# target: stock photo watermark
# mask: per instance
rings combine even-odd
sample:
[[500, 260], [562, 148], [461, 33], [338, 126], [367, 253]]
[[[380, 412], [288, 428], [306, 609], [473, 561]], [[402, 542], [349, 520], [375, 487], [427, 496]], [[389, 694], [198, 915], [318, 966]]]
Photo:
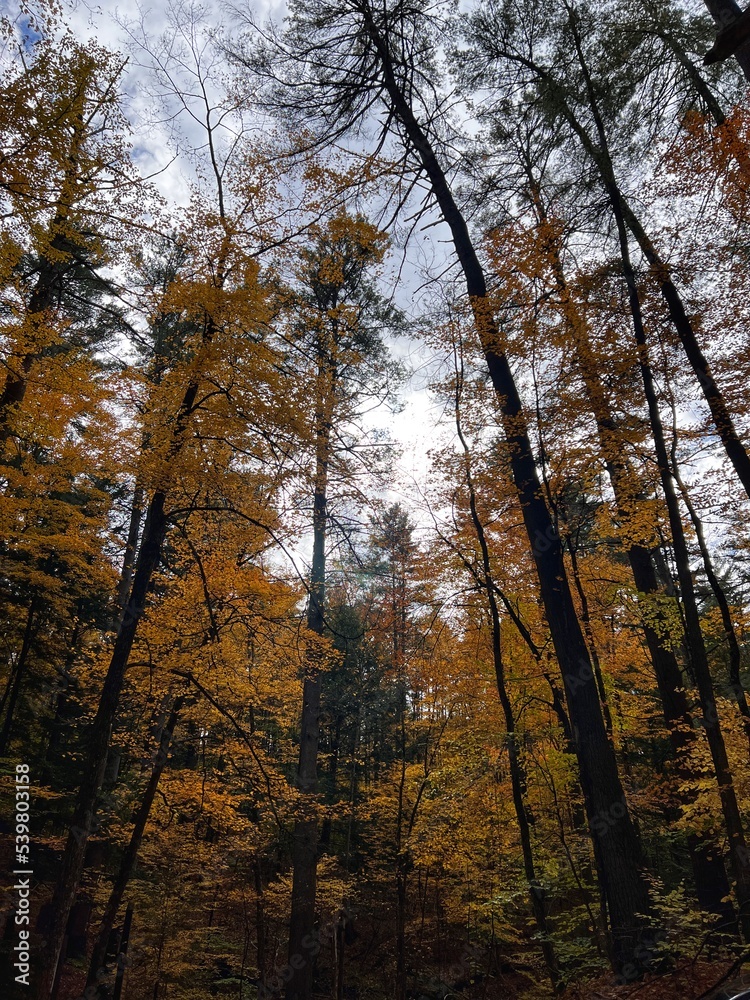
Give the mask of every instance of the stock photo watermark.
[[31, 883], [33, 875], [31, 864], [30, 831], [30, 770], [27, 764], [17, 764], [15, 770], [15, 866], [13, 870], [15, 881], [13, 888], [16, 898], [14, 924], [17, 931], [17, 940], [13, 948], [13, 966], [15, 973], [15, 983], [29, 987], [31, 970], [30, 925]]

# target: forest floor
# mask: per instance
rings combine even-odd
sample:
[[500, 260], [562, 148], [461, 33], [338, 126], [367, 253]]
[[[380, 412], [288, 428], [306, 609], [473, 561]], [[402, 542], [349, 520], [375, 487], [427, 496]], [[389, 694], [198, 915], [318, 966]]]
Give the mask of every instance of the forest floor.
[[710, 1000], [719, 989], [729, 983], [742, 983], [750, 988], [750, 967], [746, 964], [744, 972], [738, 969], [738, 964], [686, 961], [668, 972], [650, 976], [641, 981], [625, 987], [614, 982], [611, 976], [603, 977], [599, 980], [572, 986], [564, 993], [563, 1000], [640, 1000]]
[[[750, 967], [743, 973], [726, 963], [707, 962], [699, 963], [687, 962], [668, 973], [652, 976], [642, 981], [624, 987], [615, 983], [611, 976], [571, 986], [559, 1000], [710, 1000], [725, 983], [745, 982], [750, 986]], [[519, 1000], [528, 995], [521, 978], [511, 976], [500, 979], [490, 978], [476, 983], [459, 992], [450, 992], [447, 997], [469, 1000]], [[68, 966], [61, 985], [57, 1000], [80, 1000], [85, 984], [85, 972]], [[355, 993], [346, 994], [366, 998], [380, 998], [386, 1000], [386, 995], [378, 990], [372, 991], [364, 987]], [[229, 996], [229, 993], [213, 991], [205, 997]], [[327, 991], [314, 996], [323, 998], [332, 995]], [[250, 997], [256, 995], [251, 987]], [[236, 990], [231, 994], [236, 997]]]

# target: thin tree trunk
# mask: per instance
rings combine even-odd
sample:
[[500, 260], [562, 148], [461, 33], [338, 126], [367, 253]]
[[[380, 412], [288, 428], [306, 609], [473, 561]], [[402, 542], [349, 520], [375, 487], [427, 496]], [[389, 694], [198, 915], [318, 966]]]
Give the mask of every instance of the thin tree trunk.
[[262, 873], [259, 859], [256, 855], [253, 864], [253, 873], [256, 898], [256, 960], [258, 971], [259, 988], [263, 986], [266, 970], [266, 938], [265, 913], [263, 899], [263, 888]]
[[22, 680], [24, 675], [31, 646], [37, 599], [36, 594], [31, 600], [28, 611], [22, 642], [17, 661], [14, 665], [5, 691], [0, 709], [7, 703], [6, 713], [0, 736], [0, 757], [5, 757], [10, 740], [17, 701], [20, 693]]
[[[140, 620], [145, 610], [151, 580], [159, 562], [167, 530], [167, 489], [163, 486], [154, 492], [148, 505], [143, 532], [129, 598], [120, 622], [96, 715], [89, 732], [82, 780], [52, 900], [53, 922], [43, 960], [36, 993], [37, 1000], [48, 1000], [60, 958], [62, 942], [69, 913], [74, 901], [83, 869], [88, 838], [94, 830], [97, 799], [102, 786], [113, 725], [118, 708], [128, 662]], [[190, 415], [198, 393], [198, 379], [189, 382], [177, 414], [165, 466], [168, 476], [171, 465], [181, 451]], [[213, 327], [209, 322], [203, 335], [205, 344], [212, 339]]]
[[636, 278], [630, 256], [624, 200], [615, 180], [604, 124], [600, 114], [593, 85], [584, 56], [576, 21], [571, 17], [571, 26], [581, 68], [583, 73], [603, 159], [608, 167], [603, 179], [617, 227], [619, 248], [628, 293], [640, 371], [644, 387], [661, 483], [666, 502], [685, 619], [688, 654], [698, 688], [704, 726], [718, 784], [723, 815], [730, 847], [730, 861], [740, 913], [740, 925], [746, 940], [750, 940], [750, 872], [745, 864], [746, 846], [744, 830], [716, 705], [712, 682], [696, 604], [687, 546], [672, 478], [659, 406], [651, 370]]
[[532, 910], [539, 934], [540, 944], [548, 974], [555, 994], [562, 989], [559, 966], [548, 927], [544, 888], [537, 878], [526, 803], [526, 774], [517, 743], [515, 717], [505, 681], [505, 671], [502, 653], [501, 624], [490, 554], [483, 523], [479, 515], [472, 472], [470, 451], [462, 429], [460, 411], [463, 376], [463, 366], [460, 362], [456, 367], [455, 421], [458, 437], [464, 452], [465, 480], [468, 488], [471, 519], [481, 552], [484, 588], [490, 618], [492, 651], [497, 686], [506, 728], [512, 795], [521, 843], [524, 868]]
[[405, 946], [407, 887], [408, 875], [406, 871], [398, 870], [396, 876], [397, 889], [396, 930], [396, 957], [395, 1000], [406, 1000], [407, 991], [406, 951]]
[[592, 665], [597, 685], [607, 732], [611, 738], [613, 731], [613, 723], [602, 671], [591, 623], [588, 601], [581, 579], [576, 549], [569, 533], [567, 538], [574, 583], [578, 594], [581, 607], [580, 617], [589, 648]]
[[725, 399], [711, 372], [710, 367], [698, 344], [693, 327], [678, 291], [671, 278], [668, 266], [662, 259], [636, 216], [627, 203], [622, 201], [622, 211], [624, 220], [639, 246], [659, 282], [662, 295], [666, 303], [672, 322], [710, 410], [716, 430], [727, 454], [746, 493], [750, 498], [750, 457], [736, 430]]
[[648, 407], [660, 477], [666, 500], [687, 631], [686, 635], [690, 659], [697, 684], [705, 729], [718, 784], [724, 819], [730, 846], [730, 863], [736, 882], [736, 893], [740, 908], [740, 919], [745, 939], [750, 941], [750, 876], [745, 865], [746, 845], [744, 830], [717, 710], [711, 677], [696, 604], [687, 546], [672, 478], [656, 392], [651, 371], [635, 276], [630, 260], [624, 219], [615, 184], [608, 191], [618, 226], [621, 253], [630, 302], [641, 371]]
[[124, 611], [131, 588], [138, 546], [138, 539], [143, 516], [144, 490], [140, 484], [136, 484], [134, 491], [125, 550], [117, 590], [117, 606], [120, 616]]
[[[43, 757], [47, 765], [59, 755], [63, 731], [66, 724], [65, 717], [67, 708], [71, 700], [69, 693], [72, 686], [72, 672], [76, 659], [83, 626], [78, 616], [69, 640], [69, 648], [62, 671], [63, 685], [55, 700], [55, 708], [53, 717], [51, 721], [49, 740]], [[52, 783], [51, 777], [46, 777], [46, 783]], [[49, 774], [47, 767], [44, 772]]]
[[336, 944], [335, 963], [335, 1000], [343, 1000], [344, 992], [345, 945], [346, 944], [345, 931], [347, 917], [343, 912], [337, 919], [334, 939]]
[[117, 969], [112, 1000], [120, 1000], [122, 993], [126, 964], [127, 966], [127, 955], [133, 915], [133, 906], [131, 902], [127, 907], [118, 957], [117, 965]]
[[[675, 761], [676, 774], [682, 784], [687, 785], [694, 777], [689, 764], [689, 754], [696, 737], [694, 723], [684, 688], [684, 680], [674, 652], [665, 645], [661, 636], [668, 633], [660, 609], [653, 607], [653, 597], [662, 593], [652, 555], [645, 539], [628, 544], [627, 554], [640, 605], [648, 605], [648, 618], [656, 618], [653, 626], [644, 615], [643, 632], [658, 687], [662, 709]], [[644, 494], [643, 487], [626, 457], [621, 434], [599, 377], [585, 321], [577, 309], [565, 277], [557, 246], [548, 247], [555, 282], [560, 294], [563, 316], [571, 335], [577, 367], [583, 381], [597, 428], [599, 443], [611, 483], [620, 522], [627, 527], [631, 519], [630, 507]], [[728, 900], [730, 889], [720, 850], [712, 840], [690, 833], [687, 842], [696, 892], [701, 908], [720, 915], [723, 926], [730, 927], [737, 921], [734, 909]], [[534, 179], [530, 178], [533, 200], [541, 224], [548, 222]]]
[[[300, 814], [295, 821], [292, 850], [293, 877], [289, 936], [288, 963], [292, 973], [285, 990], [286, 1000], [310, 1000], [312, 994], [314, 957], [310, 944], [315, 926], [318, 837], [318, 822], [315, 813], [315, 798], [318, 787], [317, 763], [320, 728], [321, 685], [318, 660], [321, 650], [314, 649], [308, 654], [303, 687], [303, 702], [300, 731], [300, 748], [297, 783], [300, 794]], [[313, 507], [313, 551], [310, 580], [307, 627], [316, 636], [323, 636], [325, 628], [324, 611], [326, 576], [327, 496], [331, 425], [332, 385], [333, 374], [319, 338], [318, 343], [318, 378], [319, 394], [316, 404], [316, 423], [315, 430], [316, 462]]]
[[121, 860], [120, 867], [102, 916], [90, 961], [86, 986], [90, 988], [102, 980], [98, 972], [103, 968], [109, 937], [126, 888], [134, 870], [142, 839], [159, 782], [167, 761], [169, 749], [183, 699], [179, 696], [175, 701], [169, 718], [161, 734], [160, 743], [155, 757], [150, 776], [135, 818], [130, 840]]
[[535, 643], [530, 632], [511, 602], [500, 588], [494, 583], [495, 592], [505, 607], [511, 620], [529, 649], [536, 662], [540, 672], [549, 686], [552, 697], [552, 708], [557, 718], [569, 752], [575, 755], [575, 747], [571, 725], [565, 706], [562, 693], [548, 670], [544, 667], [542, 650]]
[[[676, 421], [673, 421], [673, 435], [671, 453], [671, 463], [672, 473], [692, 523], [701, 555], [706, 576], [720, 611], [729, 657], [728, 671], [733, 695], [741, 717], [746, 737], [750, 745], [750, 709], [740, 675], [741, 661], [741, 652], [726, 595], [716, 574], [708, 547], [706, 543], [702, 522], [693, 504], [689, 493], [680, 473], [676, 453], [677, 442]], [[673, 417], [675, 411], [673, 402]]]
[[[631, 309], [640, 368], [646, 397], [660, 477], [666, 501], [686, 623], [686, 636], [690, 660], [697, 683], [704, 725], [719, 788], [719, 792], [730, 849], [730, 860], [740, 912], [740, 921], [745, 939], [750, 941], [750, 874], [745, 863], [746, 845], [744, 830], [722, 733], [696, 604], [688, 551], [671, 473], [659, 406], [650, 366], [636, 280], [630, 257], [627, 233], [620, 192], [615, 182], [611, 181], [606, 186], [617, 225], [621, 256]], [[581, 64], [586, 77], [603, 149], [609, 158], [603, 126], [593, 99], [593, 91], [576, 36]]]
[[365, 24], [381, 63], [385, 92], [412, 148], [418, 155], [444, 219], [450, 230], [465, 280], [474, 319], [501, 412], [511, 469], [540, 584], [540, 591], [564, 683], [576, 742], [582, 789], [601, 883], [608, 898], [615, 968], [636, 976], [644, 964], [641, 943], [652, 936], [646, 929], [652, 907], [644, 874], [642, 849], [627, 806], [613, 748], [607, 736], [589, 654], [577, 617], [566, 573], [560, 537], [555, 528], [542, 493], [521, 402], [488, 296], [485, 276], [468, 233], [468, 229], [432, 147], [395, 78], [388, 47], [368, 9], [363, 14]]

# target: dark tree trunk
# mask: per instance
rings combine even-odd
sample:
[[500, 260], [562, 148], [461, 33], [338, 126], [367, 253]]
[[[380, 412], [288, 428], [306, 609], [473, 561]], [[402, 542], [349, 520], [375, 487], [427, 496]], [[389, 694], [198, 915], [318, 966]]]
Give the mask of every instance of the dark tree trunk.
[[746, 737], [750, 744], [750, 709], [740, 675], [741, 661], [741, 652], [726, 594], [716, 574], [708, 547], [706, 543], [701, 520], [692, 502], [688, 491], [680, 475], [676, 460], [675, 447], [672, 448], [672, 469], [675, 480], [692, 523], [698, 543], [706, 576], [719, 608], [726, 639], [729, 659], [728, 668], [731, 690], [741, 716]]
[[144, 491], [141, 485], [136, 484], [134, 491], [125, 550], [117, 590], [117, 608], [120, 616], [124, 611], [131, 588], [138, 546], [138, 541], [143, 515]]
[[641, 845], [628, 809], [612, 745], [607, 736], [591, 662], [575, 609], [566, 573], [561, 542], [544, 499], [519, 396], [488, 297], [484, 272], [475, 251], [463, 216], [455, 202], [445, 176], [425, 132], [416, 119], [393, 73], [388, 46], [368, 10], [364, 15], [365, 24], [381, 63], [384, 85], [392, 109], [421, 162], [442, 215], [450, 229], [490, 375], [498, 399], [512, 473], [539, 580], [541, 596], [564, 683], [574, 733], [583, 793], [601, 884], [607, 897], [613, 940], [613, 956], [616, 969], [634, 975], [644, 967], [642, 945], [651, 905], [644, 873]]
[[[743, 10], [735, 0], [704, 0], [705, 6], [713, 19], [718, 33], [741, 17]], [[746, 43], [733, 53], [747, 80], [750, 81], [750, 46]]]
[[[77, 620], [69, 640], [69, 649], [62, 672], [63, 684], [55, 700], [54, 716], [51, 720], [49, 738], [44, 757], [46, 766], [58, 758], [63, 740], [63, 733], [70, 724], [69, 713], [70, 705], [75, 702], [75, 698], [71, 698], [70, 693], [71, 689], [76, 687], [72, 672], [77, 657], [80, 640], [83, 630], [82, 623]], [[47, 776], [44, 783], [53, 784], [48, 767], [44, 769]]]
[[[69, 913], [74, 901], [84, 864], [87, 841], [94, 829], [97, 799], [103, 782], [112, 731], [130, 655], [140, 619], [143, 615], [152, 578], [160, 559], [168, 523], [166, 510], [167, 492], [163, 487], [155, 491], [149, 502], [130, 595], [121, 619], [95, 717], [87, 737], [87, 746], [82, 779], [52, 901], [54, 917], [41, 967], [36, 994], [37, 1000], [48, 1000], [60, 958], [62, 942]], [[188, 385], [176, 417], [169, 452], [164, 461], [167, 470], [181, 451], [190, 415], [198, 393], [198, 384], [195, 380]], [[205, 342], [210, 341], [213, 330], [209, 323], [204, 334]]]
[[[64, 259], [71, 250], [62, 235], [58, 234], [54, 237], [51, 245], [53, 250], [59, 253], [63, 259], [54, 261], [46, 259], [42, 260], [36, 284], [29, 301], [25, 319], [34, 340], [36, 336], [38, 328], [42, 326], [54, 304], [56, 294], [59, 290], [61, 281], [70, 266]], [[12, 357], [7, 362], [8, 373], [0, 398], [0, 446], [4, 444], [11, 432], [12, 410], [22, 404], [27, 390], [29, 376], [34, 365], [41, 355], [40, 350], [31, 350], [21, 355]], [[58, 227], [64, 222], [64, 216], [57, 215], [51, 226]]]
[[101, 981], [100, 971], [104, 965], [107, 945], [124, 893], [135, 867], [142, 839], [160, 779], [166, 764], [169, 750], [182, 702], [182, 698], [177, 698], [162, 733], [148, 782], [134, 820], [134, 824], [130, 840], [121, 860], [120, 867], [102, 916], [90, 961], [86, 985], [88, 989]]
[[544, 656], [542, 651], [535, 643], [528, 629], [512, 603], [498, 586], [494, 584], [495, 592], [502, 602], [519, 633], [529, 649], [536, 662], [541, 674], [549, 686], [552, 697], [552, 702], [551, 706], [557, 718], [567, 746], [569, 753], [575, 754], [575, 748], [572, 729], [565, 706], [563, 696], [557, 684], [544, 663]]
[[[303, 688], [303, 702], [300, 731], [300, 748], [297, 784], [300, 794], [300, 814], [295, 821], [292, 850], [293, 878], [289, 936], [288, 963], [292, 974], [285, 991], [286, 1000], [310, 1000], [312, 993], [315, 948], [311, 944], [315, 927], [315, 913], [318, 841], [318, 823], [315, 811], [315, 798], [318, 788], [317, 764], [320, 726], [321, 685], [318, 660], [321, 650], [313, 648], [308, 655]], [[325, 628], [324, 610], [326, 574], [327, 501], [329, 449], [330, 445], [332, 392], [327, 388], [316, 402], [316, 463], [313, 508], [313, 551], [309, 591], [307, 627], [315, 636], [322, 636]], [[327, 383], [332, 376], [324, 357], [323, 346], [319, 342], [318, 373], [319, 384]]]
[[125, 917], [117, 962], [117, 969], [112, 1000], [120, 1000], [122, 994], [129, 942], [133, 913], [133, 907], [130, 903], [127, 908]]
[[569, 533], [567, 539], [574, 584], [578, 595], [581, 608], [580, 618], [587, 641], [602, 708], [603, 715], [608, 734], [612, 737], [613, 727], [612, 718], [607, 696], [603, 675], [593, 632], [591, 625], [588, 599], [582, 583], [575, 544]]
[[[676, 775], [684, 785], [695, 777], [690, 769], [688, 755], [695, 742], [695, 725], [684, 688], [683, 676], [674, 653], [664, 645], [659, 633], [654, 626], [644, 620], [643, 631], [659, 692], [662, 709], [675, 761]], [[701, 907], [706, 910], [720, 915], [724, 925], [731, 925], [736, 919], [732, 905], [726, 902], [730, 889], [719, 848], [712, 840], [688, 834], [688, 846], [696, 891]], [[630, 544], [627, 553], [639, 601], [648, 604], [653, 597], [662, 593], [649, 549], [643, 544]], [[621, 477], [624, 471], [611, 461], [608, 465], [616, 503], [622, 512]], [[632, 484], [633, 471], [627, 471], [626, 477]], [[654, 616], [652, 606], [648, 616]], [[667, 634], [665, 627], [660, 634]]]
[[[626, 458], [621, 434], [598, 373], [585, 322], [571, 296], [557, 248], [551, 246], [550, 253], [554, 279], [561, 298], [563, 315], [571, 335], [578, 370], [582, 378], [597, 428], [599, 443], [611, 483], [620, 521], [627, 531], [631, 519], [630, 508], [644, 493], [642, 485]], [[695, 743], [695, 731], [681, 671], [673, 651], [664, 645], [660, 635], [667, 635], [666, 625], [660, 628], [656, 624], [664, 618], [657, 610], [654, 626], [646, 619], [643, 623], [644, 636], [657, 683], [664, 717], [674, 757], [677, 775], [685, 785], [692, 779], [688, 758], [690, 747]], [[719, 914], [726, 929], [736, 923], [736, 913], [728, 900], [730, 889], [720, 850], [712, 840], [689, 833], [687, 840], [696, 893], [702, 909]], [[654, 597], [662, 592], [646, 538], [629, 544], [627, 552], [639, 604], [652, 605]], [[547, 221], [538, 190], [532, 192], [541, 223]], [[654, 608], [649, 606], [648, 619], [654, 616]]]
[[[595, 164], [608, 191], [616, 187], [620, 213], [627, 228], [631, 232], [657, 280], [672, 323], [701, 389], [712, 416], [717, 433], [746, 493], [750, 498], [750, 457], [736, 430], [729, 408], [699, 345], [690, 319], [678, 290], [672, 280], [669, 266], [661, 257], [641, 223], [617, 185], [603, 121], [599, 112], [594, 90], [582, 51], [579, 44], [579, 59], [587, 84], [591, 109], [596, 123], [598, 143], [594, 142], [569, 105], [563, 88], [544, 68], [530, 63], [557, 100], [562, 114]], [[571, 27], [577, 32], [575, 21], [571, 16]]]
[[344, 977], [346, 936], [345, 931], [347, 918], [345, 913], [339, 915], [336, 924], [334, 940], [335, 944], [335, 1000], [343, 1000], [344, 994]]
[[635, 275], [630, 260], [626, 229], [617, 187], [613, 183], [608, 189], [618, 228], [622, 260], [631, 308], [636, 342], [661, 482], [666, 501], [685, 618], [688, 651], [699, 694], [704, 726], [717, 780], [730, 849], [730, 864], [736, 883], [735, 889], [740, 908], [740, 921], [746, 941], [750, 939], [750, 874], [745, 863], [746, 841], [714, 695], [712, 681], [696, 603], [688, 550], [671, 472], [659, 407], [648, 356], [648, 348], [643, 325]]
[[456, 429], [465, 456], [465, 479], [469, 493], [470, 514], [482, 557], [482, 581], [488, 607], [491, 630], [491, 643], [497, 686], [505, 722], [513, 802], [521, 843], [524, 868], [532, 910], [538, 931], [541, 950], [554, 993], [559, 992], [563, 986], [558, 963], [548, 926], [545, 892], [536, 874], [529, 819], [526, 803], [526, 774], [517, 743], [515, 717], [506, 684], [501, 641], [501, 622], [489, 548], [483, 524], [478, 511], [471, 467], [470, 451], [462, 430], [460, 412], [463, 372], [457, 372], [455, 416]]
[[668, 266], [661, 258], [633, 211], [621, 197], [623, 218], [656, 276], [672, 322], [710, 410], [716, 430], [727, 454], [746, 493], [750, 498], [750, 457], [736, 430], [725, 399], [714, 378], [707, 360], [702, 353], [680, 295], [671, 278]]
[[[627, 208], [615, 179], [604, 123], [600, 113], [575, 19], [571, 19], [571, 26], [598, 136], [600, 158], [603, 166], [602, 177], [617, 227], [619, 248], [628, 295], [638, 356], [661, 482], [666, 502], [685, 619], [688, 656], [697, 685], [705, 730], [715, 772], [730, 849], [730, 866], [735, 879], [735, 889], [740, 909], [740, 922], [746, 941], [750, 932], [750, 873], [744, 861], [747, 855], [744, 831], [718, 715], [711, 677], [697, 609], [687, 547], [671, 471], [657, 396], [652, 375], [636, 277], [631, 261], [628, 237]], [[748, 455], [741, 449], [746, 461]]]
[[0, 713], [5, 706], [5, 716], [0, 737], [0, 757], [5, 756], [9, 745], [17, 701], [20, 693], [22, 680], [24, 676], [32, 641], [37, 599], [35, 595], [30, 602], [20, 651], [16, 662], [13, 667], [0, 707]]
[[256, 956], [259, 984], [263, 986], [266, 970], [266, 937], [265, 914], [263, 898], [263, 884], [260, 860], [256, 857], [253, 864], [253, 874], [256, 899]]
[[[395, 1000], [406, 1000], [407, 992], [406, 947], [406, 921], [407, 887], [408, 876], [406, 870], [398, 870], [396, 877], [396, 957]], [[399, 866], [403, 862], [399, 858]]]
[[[72, 198], [80, 182], [80, 152], [87, 128], [83, 108], [86, 96], [81, 89], [76, 98], [79, 108], [71, 134], [64, 180], [62, 181], [54, 217], [49, 225], [48, 234], [54, 234], [50, 243], [51, 254], [41, 258], [37, 280], [25, 314], [25, 322], [30, 343], [35, 344], [39, 328], [43, 326], [62, 289], [63, 278], [74, 264], [76, 248], [65, 231], [69, 223]], [[11, 432], [13, 410], [22, 404], [27, 390], [29, 376], [35, 363], [42, 355], [42, 349], [34, 348], [10, 358], [7, 363], [8, 373], [0, 398], [0, 451]]]

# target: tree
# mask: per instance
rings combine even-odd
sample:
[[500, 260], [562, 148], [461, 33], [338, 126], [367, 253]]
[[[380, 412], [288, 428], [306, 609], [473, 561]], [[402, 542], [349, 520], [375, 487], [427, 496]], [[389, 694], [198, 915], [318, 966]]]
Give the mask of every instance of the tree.
[[378, 295], [368, 274], [381, 260], [385, 249], [382, 237], [366, 220], [341, 213], [317, 232], [314, 246], [301, 252], [300, 289], [295, 302], [298, 310], [290, 339], [304, 378], [310, 378], [314, 386], [311, 436], [314, 464], [311, 472], [313, 548], [309, 582], [308, 629], [315, 636], [308, 649], [304, 683], [297, 782], [305, 813], [295, 823], [293, 855], [293, 881], [289, 939], [289, 967], [294, 971], [286, 987], [287, 1000], [306, 1000], [311, 996], [313, 968], [305, 943], [314, 931], [318, 825], [310, 804], [318, 789], [317, 765], [320, 723], [321, 674], [330, 655], [325, 637], [326, 548], [329, 535], [329, 490], [332, 475], [340, 477], [353, 446], [348, 441], [349, 427], [360, 417], [363, 407], [389, 395], [395, 367], [388, 363], [381, 330], [394, 325], [398, 316]]

